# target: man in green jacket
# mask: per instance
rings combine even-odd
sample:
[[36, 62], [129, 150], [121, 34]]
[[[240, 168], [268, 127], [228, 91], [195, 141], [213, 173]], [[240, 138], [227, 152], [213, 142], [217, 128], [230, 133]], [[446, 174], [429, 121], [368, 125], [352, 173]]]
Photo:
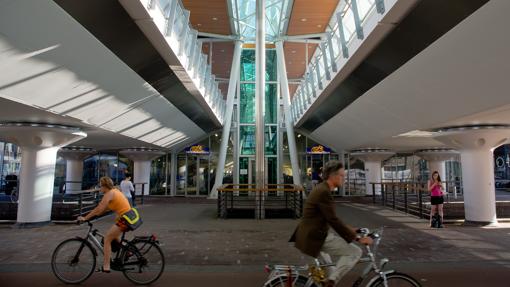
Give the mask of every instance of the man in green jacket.
[[320, 255], [326, 262], [330, 262], [330, 256], [340, 257], [335, 266], [330, 268], [328, 275], [328, 281], [325, 286], [330, 287], [335, 286], [344, 275], [349, 272], [352, 268], [359, 260], [362, 254], [361, 249], [351, 242], [356, 241], [362, 244], [368, 245], [372, 244], [372, 239], [368, 237], [362, 238], [358, 238], [356, 234], [356, 229], [344, 223], [336, 216], [334, 199], [331, 194], [335, 189], [343, 185], [345, 178], [345, 171], [341, 162], [337, 161], [330, 161], [326, 165], [323, 171], [323, 177], [324, 181], [316, 186], [311, 192], [304, 205], [303, 216], [292, 237], [290, 242], [295, 242], [295, 247], [305, 254], [316, 258]]

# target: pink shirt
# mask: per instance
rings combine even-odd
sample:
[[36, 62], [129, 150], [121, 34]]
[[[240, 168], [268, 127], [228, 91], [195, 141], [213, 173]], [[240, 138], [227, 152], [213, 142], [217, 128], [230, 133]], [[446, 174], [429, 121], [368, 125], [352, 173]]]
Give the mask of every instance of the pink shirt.
[[440, 186], [438, 185], [437, 185], [433, 187], [431, 191], [431, 196], [442, 196], [442, 191]]

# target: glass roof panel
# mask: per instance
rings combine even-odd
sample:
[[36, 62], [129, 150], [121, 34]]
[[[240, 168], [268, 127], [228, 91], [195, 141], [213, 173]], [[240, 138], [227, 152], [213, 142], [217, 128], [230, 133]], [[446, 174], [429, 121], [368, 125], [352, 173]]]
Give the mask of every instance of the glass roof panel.
[[[254, 42], [256, 34], [256, 0], [229, 0], [231, 3], [234, 26], [238, 31], [235, 32], [246, 42]], [[289, 0], [266, 0], [266, 18], [265, 22], [266, 26], [266, 41], [271, 42], [275, 41], [278, 37], [284, 33], [283, 29], [285, 29], [285, 22], [288, 21], [287, 10], [288, 10]]]

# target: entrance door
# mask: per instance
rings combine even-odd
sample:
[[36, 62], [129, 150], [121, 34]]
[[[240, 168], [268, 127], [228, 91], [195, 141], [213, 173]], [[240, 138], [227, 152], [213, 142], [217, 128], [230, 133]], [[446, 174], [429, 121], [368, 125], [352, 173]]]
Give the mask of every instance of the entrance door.
[[197, 186], [198, 188], [198, 183], [199, 173], [197, 167], [198, 161], [198, 157], [195, 155], [188, 155], [187, 158], [187, 168], [186, 189], [186, 196], [196, 196], [198, 193]]
[[320, 175], [324, 166], [325, 162], [329, 159], [329, 155], [327, 154], [310, 154], [306, 156], [307, 158], [307, 170], [309, 170], [308, 176], [312, 184], [312, 187], [320, 181]]
[[203, 196], [208, 196], [209, 192], [209, 159], [207, 155], [200, 155], [202, 156], [197, 156], [197, 170], [198, 174], [197, 179], [197, 183], [198, 195]]

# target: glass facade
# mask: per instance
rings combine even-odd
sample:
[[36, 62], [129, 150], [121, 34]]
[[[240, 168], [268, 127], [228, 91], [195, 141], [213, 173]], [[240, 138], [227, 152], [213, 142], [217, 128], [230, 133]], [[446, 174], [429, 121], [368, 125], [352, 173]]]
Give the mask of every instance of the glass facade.
[[[238, 182], [242, 184], [250, 183], [254, 183], [255, 163], [254, 157], [256, 148], [255, 107], [255, 50], [251, 49], [244, 49], [241, 54], [240, 70], [239, 106], [238, 113], [238, 149], [239, 153], [238, 168]], [[265, 93], [264, 118], [265, 125], [264, 136], [266, 163], [266, 176], [268, 183], [278, 183], [282, 181], [279, 178], [279, 140], [281, 132], [278, 126], [278, 121], [280, 109], [279, 94], [277, 81], [276, 52], [274, 49], [266, 49], [266, 71], [265, 75], [266, 79]]]

